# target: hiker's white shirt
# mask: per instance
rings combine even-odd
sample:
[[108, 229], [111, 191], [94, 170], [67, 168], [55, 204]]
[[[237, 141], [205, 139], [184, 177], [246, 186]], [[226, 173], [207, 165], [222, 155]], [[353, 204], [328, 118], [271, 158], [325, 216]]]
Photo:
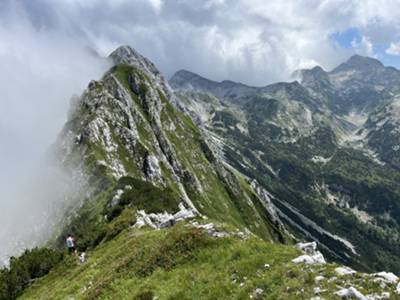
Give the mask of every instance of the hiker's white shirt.
[[72, 237], [68, 237], [66, 241], [68, 249], [69, 248], [75, 247], [74, 246], [74, 239]]

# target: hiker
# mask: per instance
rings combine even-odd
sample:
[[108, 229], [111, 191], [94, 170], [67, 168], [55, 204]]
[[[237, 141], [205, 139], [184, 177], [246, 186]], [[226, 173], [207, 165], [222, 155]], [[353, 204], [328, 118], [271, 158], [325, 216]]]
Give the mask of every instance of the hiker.
[[74, 253], [74, 254], [76, 253], [75, 246], [75, 240], [71, 234], [69, 234], [66, 240], [67, 247], [68, 249], [68, 253], [70, 254]]

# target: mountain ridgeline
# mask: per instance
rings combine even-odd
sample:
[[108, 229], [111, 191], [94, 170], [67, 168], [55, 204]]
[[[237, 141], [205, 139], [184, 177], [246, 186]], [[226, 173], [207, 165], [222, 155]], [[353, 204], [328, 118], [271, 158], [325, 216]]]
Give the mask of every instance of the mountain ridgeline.
[[385, 268], [400, 272], [399, 245], [400, 213], [400, 131], [399, 104], [400, 71], [383, 65], [377, 60], [356, 55], [330, 72], [325, 71], [320, 67], [297, 71], [292, 75], [298, 80], [273, 84], [263, 87], [252, 87], [228, 81], [214, 82], [185, 70], [179, 71], [171, 78], [170, 83], [185, 110], [193, 119], [218, 150], [225, 162], [246, 176], [257, 180], [271, 195], [280, 217], [297, 235], [317, 240], [330, 257], [362, 269], [373, 270]]
[[[109, 56], [114, 66], [99, 80], [91, 82], [81, 96], [73, 99], [68, 119], [53, 148], [54, 160], [80, 187], [79, 192], [67, 201], [70, 208], [59, 224], [48, 247], [63, 250], [66, 234], [73, 233], [78, 251], [89, 253], [88, 261], [78, 265], [73, 257], [64, 257], [56, 250], [34, 250], [11, 262], [10, 270], [0, 271], [0, 299], [57, 299], [223, 299], [228, 298], [249, 299], [307, 299], [323, 291], [325, 299], [337, 299], [337, 286], [364, 285], [363, 292], [376, 295], [383, 287], [376, 274], [353, 276], [351, 280], [324, 280], [324, 276], [342, 272], [333, 263], [328, 265], [312, 243], [305, 246], [306, 254], [295, 259], [301, 252], [290, 245], [299, 240], [315, 240], [323, 254], [333, 262], [349, 265], [361, 271], [392, 271], [400, 274], [400, 71], [386, 67], [375, 59], [355, 56], [328, 73], [319, 67], [293, 73], [297, 81], [272, 84], [264, 87], [254, 87], [230, 81], [216, 82], [184, 70], [177, 72], [168, 83], [153, 63], [129, 46], [121, 46]], [[386, 281], [392, 293], [396, 291], [392, 277]], [[43, 267], [40, 262], [45, 256], [47, 264]], [[366, 276], [372, 276], [367, 285]]]
[[[99, 81], [92, 81], [83, 95], [74, 105], [70, 119], [60, 136], [57, 152], [66, 167], [72, 171], [81, 170], [90, 183], [90, 193], [75, 219], [63, 230], [82, 234], [77, 236], [78, 240], [85, 241], [88, 236], [88, 228], [93, 228], [89, 243], [81, 246], [93, 246], [107, 236], [107, 228], [129, 209], [131, 213], [136, 210], [143, 210], [147, 213], [176, 213], [181, 209], [185, 209], [198, 216], [229, 223], [239, 228], [250, 230], [268, 240], [284, 242], [287, 238], [282, 225], [268, 198], [260, 196], [251, 186], [252, 182], [246, 179], [235, 170], [229, 168], [216, 156], [199, 130], [188, 116], [176, 109], [173, 105], [177, 99], [160, 73], [153, 64], [130, 47], [121, 47], [110, 55], [116, 65]], [[98, 215], [104, 215], [107, 217], [99, 219]]]

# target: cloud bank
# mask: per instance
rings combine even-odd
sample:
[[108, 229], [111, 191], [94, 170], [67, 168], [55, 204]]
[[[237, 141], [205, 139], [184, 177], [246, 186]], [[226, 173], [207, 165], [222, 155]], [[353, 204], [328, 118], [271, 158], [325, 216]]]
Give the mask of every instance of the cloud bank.
[[[80, 40], [103, 54], [107, 54], [120, 44], [130, 44], [152, 60], [169, 76], [178, 69], [185, 68], [218, 80], [227, 79], [235, 80], [255, 85], [261, 85], [280, 80], [287, 80], [294, 70], [319, 64], [328, 69], [332, 68], [352, 54], [357, 53], [385, 58], [386, 53], [397, 54], [389, 44], [400, 42], [400, 20], [397, 15], [400, 10], [400, 2], [395, 0], [300, 0], [276, 1], [253, 0], [137, 0], [133, 1], [127, 0], [104, 1], [100, 0], [62, 0], [58, 1], [44, 0], [19, 0], [19, 9], [24, 11], [29, 22], [39, 31], [46, 31]], [[351, 29], [356, 29], [357, 35], [350, 38], [349, 47], [343, 47], [340, 41], [332, 37]]]
[[[80, 93], [92, 78], [99, 78], [108, 67], [107, 62], [95, 56], [81, 43], [77, 43], [75, 37], [61, 36], [56, 31], [44, 30], [34, 26], [22, 8], [10, 6], [6, 15], [2, 16], [0, 23], [0, 178], [0, 210], [2, 214], [0, 221], [0, 258], [14, 253], [15, 249], [44, 239], [49, 233], [47, 219], [57, 204], [58, 196], [63, 190], [66, 181], [61, 174], [49, 168], [45, 163], [47, 151], [65, 122], [70, 98], [75, 93]], [[4, 3], [0, 10], [4, 13]]]

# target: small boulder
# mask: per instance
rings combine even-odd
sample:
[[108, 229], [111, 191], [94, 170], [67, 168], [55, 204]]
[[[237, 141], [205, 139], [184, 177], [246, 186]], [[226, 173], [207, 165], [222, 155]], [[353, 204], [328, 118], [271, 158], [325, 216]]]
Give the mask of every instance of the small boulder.
[[384, 279], [382, 280], [386, 283], [394, 284], [398, 282], [399, 280], [399, 279], [394, 273], [390, 272], [383, 272], [385, 271], [371, 274], [373, 276], [377, 278]]
[[306, 254], [311, 255], [315, 253], [317, 249], [317, 244], [314, 240], [314, 242], [303, 243], [301, 242], [296, 244], [295, 247], [297, 248]]
[[313, 293], [317, 295], [323, 293], [327, 291], [326, 289], [321, 289], [320, 287], [316, 287], [312, 290], [315, 292]]
[[318, 264], [326, 264], [326, 262], [323, 256], [320, 252], [317, 251], [317, 253], [313, 255], [306, 255], [308, 254], [302, 255], [292, 260], [292, 262], [298, 264], [298, 263], [311, 264], [309, 265]]
[[340, 276], [353, 275], [357, 273], [356, 271], [348, 267], [344, 266], [345, 267], [337, 267], [335, 270], [336, 273]]
[[84, 252], [82, 252], [79, 256], [78, 258], [80, 263], [82, 264], [86, 262], [86, 253]]
[[251, 298], [256, 299], [262, 299], [262, 294], [263, 296], [264, 290], [261, 288], [256, 288], [253, 292], [252, 296], [254, 296]]
[[348, 288], [344, 288], [334, 293], [336, 295], [344, 299], [353, 298], [361, 300], [369, 300], [369, 299], [356, 289], [354, 287], [350, 287]]

